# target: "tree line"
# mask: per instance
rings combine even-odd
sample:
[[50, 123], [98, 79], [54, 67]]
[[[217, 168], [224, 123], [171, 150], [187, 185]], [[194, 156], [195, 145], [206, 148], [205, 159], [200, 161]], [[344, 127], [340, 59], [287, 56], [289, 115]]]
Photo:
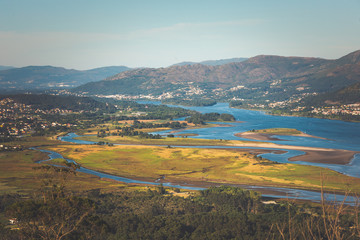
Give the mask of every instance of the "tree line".
[[203, 114], [199, 113], [198, 113], [191, 115], [192, 116], [186, 118], [185, 121], [196, 124], [205, 124], [205, 122], [210, 121], [235, 121], [235, 117], [233, 115], [225, 113], [220, 114], [218, 113], [207, 113]]

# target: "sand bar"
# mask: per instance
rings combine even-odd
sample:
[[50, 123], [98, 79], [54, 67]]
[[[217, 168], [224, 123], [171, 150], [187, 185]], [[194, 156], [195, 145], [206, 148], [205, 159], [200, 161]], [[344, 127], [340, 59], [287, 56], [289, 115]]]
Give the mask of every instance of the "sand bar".
[[[235, 136], [243, 138], [266, 141], [287, 141], [285, 140], [284, 140], [274, 137], [276, 135], [282, 135], [280, 134], [275, 134], [271, 133], [267, 134], [268, 133], [247, 132], [241, 132], [243, 133], [238, 133], [234, 134]], [[305, 133], [301, 133], [299, 134], [291, 134], [287, 135], [290, 136], [307, 137], [314, 138], [322, 139], [326, 140], [326, 139], [321, 137], [310, 135]]]
[[240, 144], [236, 144], [233, 146], [249, 147], [249, 148], [253, 147], [272, 148], [280, 149], [297, 150], [305, 152], [304, 155], [297, 156], [289, 159], [291, 161], [301, 161], [321, 163], [330, 164], [348, 164], [353, 158], [355, 154], [360, 152], [338, 149], [319, 148], [313, 147], [295, 146], [271, 143], [242, 143]]

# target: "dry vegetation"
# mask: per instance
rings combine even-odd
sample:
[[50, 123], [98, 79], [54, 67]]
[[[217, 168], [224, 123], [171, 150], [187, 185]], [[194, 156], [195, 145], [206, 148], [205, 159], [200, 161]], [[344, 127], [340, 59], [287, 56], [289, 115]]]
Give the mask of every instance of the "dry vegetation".
[[321, 190], [320, 174], [322, 173], [326, 179], [325, 190], [338, 191], [350, 190], [354, 192], [360, 192], [360, 179], [345, 176], [334, 171], [317, 167], [292, 164], [280, 164], [258, 157], [243, 150], [235, 149], [214, 149], [192, 148], [175, 148], [148, 146], [108, 146], [86, 145], [60, 145], [49, 149], [60, 153], [67, 158], [73, 159], [84, 167], [120, 176], [127, 177], [142, 178], [153, 181], [162, 176], [166, 177], [165, 181], [182, 183], [185, 182], [205, 182], [218, 183], [249, 184], [275, 186], [285, 186], [290, 187]]

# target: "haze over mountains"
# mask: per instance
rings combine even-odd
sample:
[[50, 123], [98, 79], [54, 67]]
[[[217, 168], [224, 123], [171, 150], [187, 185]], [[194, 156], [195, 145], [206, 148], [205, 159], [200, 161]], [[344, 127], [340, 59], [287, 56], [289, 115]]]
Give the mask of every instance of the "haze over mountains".
[[66, 69], [61, 67], [45, 66], [29, 66], [27, 67], [18, 68], [6, 67], [0, 68], [0, 91], [8, 91], [13, 89], [22, 90], [44, 89], [57, 88], [67, 88], [74, 87], [93, 81], [99, 81], [105, 78], [124, 71], [131, 69], [124, 66], [115, 66], [98, 68], [82, 71], [71, 69]]
[[176, 65], [165, 68], [148, 68], [126, 71], [98, 82], [87, 83], [74, 89], [75, 93], [96, 94], [126, 94], [130, 95], [143, 94], [149, 94], [153, 96], [161, 96], [165, 94], [169, 97], [176, 97], [193, 96], [206, 97], [220, 95], [227, 91], [231, 97], [240, 97], [253, 89], [255, 94], [264, 94], [271, 98], [286, 98], [296, 93], [320, 93], [333, 92], [360, 82], [360, 51], [356, 51], [341, 58], [334, 60], [330, 60], [318, 58], [296, 57], [287, 57], [267, 55], [260, 55], [241, 62], [235, 62], [222, 65], [213, 66], [198, 64], [180, 66]]

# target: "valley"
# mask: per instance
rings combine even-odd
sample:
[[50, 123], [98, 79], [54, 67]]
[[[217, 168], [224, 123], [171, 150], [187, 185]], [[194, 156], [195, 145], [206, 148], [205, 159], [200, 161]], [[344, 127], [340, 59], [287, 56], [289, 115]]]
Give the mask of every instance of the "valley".
[[188, 1], [18, 1], [2, 0], [0, 6], [0, 240], [278, 240], [360, 240], [360, 60], [359, 1], [320, 0], [316, 1]]
[[[89, 194], [90, 198], [103, 201], [112, 195], [135, 194], [166, 194], [169, 202], [178, 197], [194, 199], [212, 189], [223, 189], [225, 184], [230, 189], [256, 189], [257, 193], [249, 192], [264, 199], [271, 198], [279, 204], [296, 198], [297, 206], [303, 201], [311, 201], [311, 212], [323, 198], [324, 191], [328, 202], [344, 200], [345, 204], [353, 205], [359, 192], [358, 155], [357, 135], [350, 137], [347, 131], [353, 132], [359, 127], [357, 123], [350, 123], [307, 118], [303, 119], [266, 115], [262, 112], [231, 108], [224, 103], [198, 107], [189, 106], [181, 108], [173, 105], [165, 106], [157, 102], [141, 101], [137, 102], [102, 99], [98, 99], [45, 95], [7, 95], [2, 101], [3, 120], [7, 123], [2, 126], [0, 162], [2, 166], [1, 175], [0, 196], [27, 196], [38, 189], [45, 183], [42, 178], [48, 178], [50, 182], [58, 179], [52, 191], [65, 188], [82, 196]], [[248, 138], [238, 132], [259, 134], [266, 137], [259, 140]], [[66, 169], [75, 174], [65, 175], [61, 169]], [[102, 193], [94, 198], [91, 193]], [[0, 198], [5, 204], [9, 204], [6, 199]], [[341, 127], [342, 135], [336, 131]], [[24, 125], [14, 124], [23, 121]]]

